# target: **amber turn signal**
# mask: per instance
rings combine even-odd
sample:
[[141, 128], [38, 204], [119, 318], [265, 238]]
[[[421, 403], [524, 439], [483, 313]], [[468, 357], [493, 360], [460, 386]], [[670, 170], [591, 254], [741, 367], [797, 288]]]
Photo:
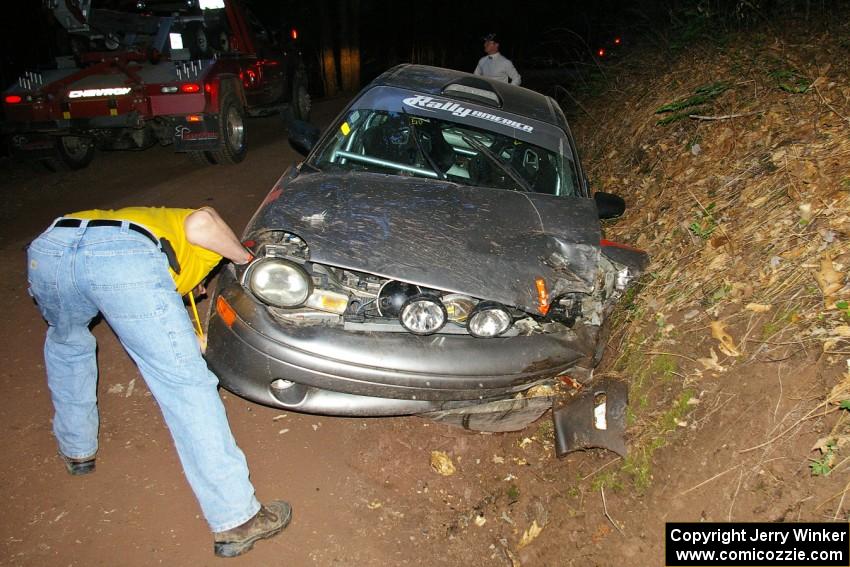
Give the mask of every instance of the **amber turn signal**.
[[218, 296], [216, 303], [216, 310], [223, 321], [229, 328], [233, 325], [237, 317], [235, 310], [230, 305], [222, 296]]

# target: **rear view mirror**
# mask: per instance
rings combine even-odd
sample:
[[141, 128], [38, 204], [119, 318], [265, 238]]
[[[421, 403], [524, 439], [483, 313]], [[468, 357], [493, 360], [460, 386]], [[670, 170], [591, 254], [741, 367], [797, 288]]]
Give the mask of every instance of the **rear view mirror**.
[[621, 216], [624, 212], [626, 207], [625, 202], [622, 198], [614, 194], [602, 192], [596, 192], [593, 196], [598, 212], [599, 219], [609, 219]]
[[291, 146], [299, 153], [306, 157], [315, 145], [319, 138], [321, 133], [317, 127], [307, 122], [300, 120], [292, 120], [288, 125], [289, 135], [288, 139]]

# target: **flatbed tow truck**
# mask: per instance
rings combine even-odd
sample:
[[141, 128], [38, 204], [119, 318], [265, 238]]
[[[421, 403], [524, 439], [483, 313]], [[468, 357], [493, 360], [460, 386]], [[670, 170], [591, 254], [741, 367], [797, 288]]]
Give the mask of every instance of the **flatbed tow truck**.
[[291, 29], [285, 46], [266, 30], [239, 0], [119, 1], [104, 2], [108, 7], [92, 8], [92, 0], [45, 0], [45, 5], [68, 33], [74, 54], [57, 58], [50, 66], [26, 72], [3, 93], [3, 119], [0, 129], [13, 157], [44, 161], [49, 167], [84, 168], [91, 162], [96, 150], [141, 150], [157, 144], [171, 146], [203, 164], [237, 164], [247, 155], [247, 117], [281, 113], [286, 117], [307, 121], [311, 106], [304, 64], [298, 49], [297, 30]]

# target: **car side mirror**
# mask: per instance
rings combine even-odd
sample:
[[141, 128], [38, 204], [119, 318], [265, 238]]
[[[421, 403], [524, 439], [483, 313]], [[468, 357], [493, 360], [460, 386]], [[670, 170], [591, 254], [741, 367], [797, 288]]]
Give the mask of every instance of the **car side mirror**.
[[593, 196], [598, 212], [599, 219], [609, 219], [621, 216], [624, 212], [626, 207], [625, 202], [622, 198], [614, 194], [602, 192], [596, 192]]
[[305, 121], [299, 120], [292, 120], [288, 125], [289, 136], [288, 140], [293, 149], [304, 156], [308, 155], [319, 139], [321, 132], [317, 127]]

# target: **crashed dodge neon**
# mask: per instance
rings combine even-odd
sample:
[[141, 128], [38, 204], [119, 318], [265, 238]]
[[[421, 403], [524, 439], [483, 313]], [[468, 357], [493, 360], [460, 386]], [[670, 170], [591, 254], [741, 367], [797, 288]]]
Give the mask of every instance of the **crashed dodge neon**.
[[305, 162], [285, 172], [250, 221], [243, 238], [256, 257], [248, 266], [230, 266], [221, 274], [208, 325], [207, 359], [225, 388], [258, 403], [312, 413], [357, 416], [423, 414], [483, 429], [506, 429], [497, 422], [518, 408], [520, 415], [530, 404], [517, 398], [535, 386], [552, 384], [567, 375], [577, 382], [588, 382], [603, 352], [607, 318], [629, 283], [646, 268], [645, 252], [602, 240], [599, 218], [622, 214], [623, 200], [606, 193], [591, 197], [565, 117], [554, 100], [529, 90], [446, 69], [404, 64], [384, 73], [355, 98], [321, 138], [304, 123], [291, 129], [291, 143], [309, 154]]

